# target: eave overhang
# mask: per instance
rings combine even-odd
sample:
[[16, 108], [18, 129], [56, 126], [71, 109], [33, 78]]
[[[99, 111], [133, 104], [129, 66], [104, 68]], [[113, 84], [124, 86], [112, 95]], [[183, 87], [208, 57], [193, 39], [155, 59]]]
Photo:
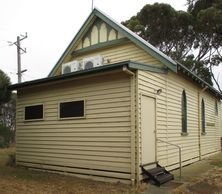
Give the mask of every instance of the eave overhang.
[[144, 64], [131, 61], [123, 61], [125, 62], [121, 62], [102, 66], [84, 70], [73, 72], [66, 74], [50, 77], [48, 77], [31, 81], [10, 85], [8, 88], [10, 90], [19, 90], [19, 89], [28, 87], [41, 85], [44, 84], [54, 83], [54, 82], [70, 80], [74, 78], [78, 78], [83, 76], [96, 74], [99, 73], [103, 73], [114, 70], [119, 69], [121, 70], [124, 66], [132, 70], [142, 70], [159, 73], [166, 73], [168, 69], [164, 68], [157, 67], [154, 65], [146, 65]]
[[221, 99], [222, 99], [222, 94], [212, 86], [208, 83], [199, 77], [194, 73], [188, 69], [188, 68], [181, 64], [182, 63], [177, 62], [178, 72], [179, 73], [181, 73], [186, 76], [190, 78], [202, 88], [203, 88], [207, 87], [207, 91], [208, 90], [216, 96]]

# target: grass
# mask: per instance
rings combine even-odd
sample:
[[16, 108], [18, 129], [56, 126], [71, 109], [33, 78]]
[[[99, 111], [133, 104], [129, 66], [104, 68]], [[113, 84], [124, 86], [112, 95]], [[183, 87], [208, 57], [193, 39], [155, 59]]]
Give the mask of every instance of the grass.
[[211, 157], [211, 161], [210, 164], [217, 167], [222, 167], [222, 155], [220, 154], [218, 155], [214, 155], [216, 156]]
[[14, 193], [19, 194], [35, 194], [37, 193], [46, 194], [103, 194], [104, 193], [109, 194], [134, 194], [139, 192], [134, 189], [128, 185], [118, 183], [116, 184], [107, 183], [78, 178], [66, 176], [50, 173], [36, 171], [32, 171], [25, 168], [19, 167], [14, 167], [6, 166], [9, 154], [13, 154], [15, 152], [15, 148], [10, 148], [6, 149], [0, 149], [0, 194], [10, 194]]
[[216, 162], [211, 162], [211, 164], [218, 167], [222, 167], [222, 161], [214, 161]]

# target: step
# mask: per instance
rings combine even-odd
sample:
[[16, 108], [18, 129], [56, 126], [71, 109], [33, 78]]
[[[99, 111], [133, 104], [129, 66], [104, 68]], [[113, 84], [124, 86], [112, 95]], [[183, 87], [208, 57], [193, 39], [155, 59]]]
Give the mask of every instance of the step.
[[151, 169], [147, 169], [147, 171], [141, 164], [142, 172], [143, 176], [146, 177], [146, 176], [148, 177], [150, 178], [148, 179], [156, 185], [160, 186], [162, 184], [174, 179], [174, 176], [163, 167], [161, 167], [157, 162], [157, 167]]
[[161, 167], [157, 167], [152, 169], [147, 170], [150, 174], [154, 175], [158, 173], [165, 172], [165, 168]]
[[156, 179], [159, 183], [160, 185], [174, 179], [173, 175], [171, 174], [164, 174], [157, 176]]

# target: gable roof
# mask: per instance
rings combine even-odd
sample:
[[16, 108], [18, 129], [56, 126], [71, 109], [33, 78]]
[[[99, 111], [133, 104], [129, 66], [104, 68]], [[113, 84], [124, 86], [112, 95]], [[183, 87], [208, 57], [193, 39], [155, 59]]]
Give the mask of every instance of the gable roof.
[[[201, 87], [205, 87], [216, 96], [222, 99], [222, 94], [212, 86], [203, 80], [188, 69], [180, 63], [175, 61], [163, 53], [143, 39], [133, 32], [121, 24], [118, 23], [102, 12], [95, 8], [88, 17], [74, 38], [68, 46], [54, 67], [49, 74], [47, 79], [45, 78], [38, 80], [16, 84], [9, 86], [10, 90], [22, 88], [27, 86], [39, 84], [43, 82], [51, 82], [51, 81], [69, 78], [73, 76], [77, 76], [84, 75], [90, 73], [94, 73], [101, 70], [105, 70], [105, 71], [109, 69], [109, 67], [104, 67], [93, 70], [87, 71], [83, 71], [72, 73], [67, 76], [63, 75], [52, 77], [53, 74], [62, 63], [64, 59], [72, 50], [72, 49], [85, 34], [89, 29], [95, 20], [99, 18], [108, 24], [113, 28], [121, 33], [127, 38], [143, 49], [152, 56], [162, 62], [166, 67], [174, 72], [180, 72], [184, 75], [191, 78], [195, 82]], [[152, 71], [161, 73], [166, 72], [166, 68], [158, 69], [158, 68], [136, 62], [129, 62], [125, 62], [109, 65], [111, 69], [120, 65], [124, 64], [128, 64], [128, 67], [134, 69], [139, 69]]]
[[138, 46], [145, 50], [148, 53], [152, 56], [160, 61], [164, 64], [171, 70], [175, 72], [177, 72], [177, 63], [169, 57], [150, 44], [146, 41], [130, 30], [121, 24], [120, 24], [112, 19], [104, 13], [96, 8], [94, 8], [94, 9], [88, 17], [76, 35], [66, 49], [56, 64], [51, 71], [48, 76], [49, 77], [53, 76], [53, 74], [62, 63], [65, 57], [66, 56], [70, 53], [72, 49], [78, 42], [83, 36], [86, 32], [91, 26], [94, 21], [98, 18], [99, 18], [109, 25], [114, 29], [118, 31]]

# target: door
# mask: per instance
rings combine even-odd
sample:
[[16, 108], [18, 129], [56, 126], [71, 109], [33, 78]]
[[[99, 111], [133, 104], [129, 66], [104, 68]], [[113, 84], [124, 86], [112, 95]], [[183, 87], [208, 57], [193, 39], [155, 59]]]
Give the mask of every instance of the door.
[[141, 106], [141, 137], [142, 161], [142, 165], [154, 162], [156, 161], [156, 147], [155, 136], [156, 116], [156, 110], [155, 112], [156, 106], [155, 99], [144, 95], [142, 95]]

